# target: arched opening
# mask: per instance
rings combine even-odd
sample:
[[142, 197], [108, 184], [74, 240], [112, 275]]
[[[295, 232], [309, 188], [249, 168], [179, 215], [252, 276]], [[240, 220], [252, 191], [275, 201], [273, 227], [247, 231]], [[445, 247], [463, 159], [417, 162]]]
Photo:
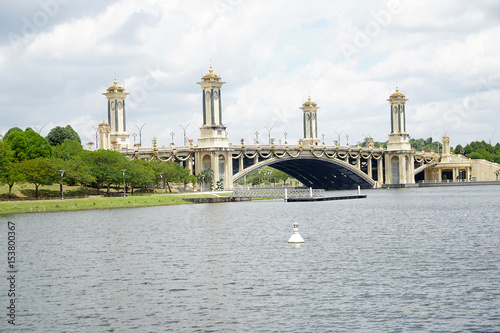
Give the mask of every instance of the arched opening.
[[391, 183], [394, 184], [399, 184], [400, 182], [400, 175], [399, 164], [400, 162], [398, 157], [397, 156], [393, 156], [391, 159]]
[[217, 180], [218, 180], [222, 179], [224, 182], [225, 178], [225, 159], [224, 155], [220, 154], [218, 157], [218, 168], [219, 174], [216, 176], [218, 177]]
[[358, 185], [362, 188], [372, 188], [376, 182], [361, 171], [346, 163], [340, 161], [334, 160], [305, 157], [299, 157], [297, 158], [287, 158], [264, 161], [254, 167], [250, 167], [234, 175], [233, 182], [237, 181], [246, 175], [265, 166], [271, 166], [276, 169], [284, 172], [298, 180], [303, 184], [308, 187], [331, 190], [348, 189], [355, 189]]
[[207, 169], [211, 168], [211, 160], [210, 155], [206, 154], [208, 155], [203, 156], [202, 161], [202, 168], [203, 170], [207, 170]]

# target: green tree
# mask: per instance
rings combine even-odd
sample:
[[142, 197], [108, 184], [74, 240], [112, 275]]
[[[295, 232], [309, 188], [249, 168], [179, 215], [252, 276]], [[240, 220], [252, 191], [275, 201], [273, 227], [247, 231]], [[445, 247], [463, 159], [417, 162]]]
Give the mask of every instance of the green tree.
[[6, 140], [9, 135], [15, 132], [23, 132], [23, 130], [18, 127], [13, 127], [12, 129], [11, 127], [3, 137], [3, 140]]
[[455, 148], [454, 153], [457, 154], [464, 154], [465, 152], [464, 146], [463, 148], [462, 145], [458, 144]]
[[61, 144], [66, 140], [70, 140], [75, 141], [81, 144], [81, 141], [79, 136], [73, 129], [69, 124], [65, 127], [57, 126], [50, 131], [46, 137], [46, 138], [51, 145], [54, 146]]
[[476, 152], [473, 152], [469, 154], [468, 157], [472, 159], [483, 159], [483, 157], [480, 153]]
[[210, 190], [214, 189], [213, 188], [214, 171], [210, 168], [209, 168], [199, 172], [196, 176], [197, 180], [198, 178], [198, 184], [199, 182], [203, 188], [204, 186], [204, 184], [209, 184]]
[[153, 183], [155, 178], [155, 174], [149, 163], [146, 161], [138, 159], [139, 160], [135, 160], [127, 161], [122, 168], [126, 169], [125, 176], [126, 184], [131, 185], [131, 193], [133, 196], [134, 187], [138, 187], [149, 184]]
[[22, 182], [24, 181], [24, 178], [17, 170], [14, 158], [14, 153], [10, 149], [9, 145], [4, 142], [0, 142], [0, 185], [8, 185], [8, 197], [11, 198], [12, 194], [12, 188], [15, 183]]
[[95, 181], [98, 193], [102, 187], [107, 185], [107, 192], [109, 195], [111, 184], [118, 184], [122, 178], [122, 171], [120, 171], [127, 160], [123, 155], [118, 152], [109, 150], [100, 150], [93, 152], [85, 151], [82, 156], [84, 160], [90, 167], [90, 171], [93, 177], [95, 177]]
[[66, 161], [66, 168], [65, 179], [67, 179], [68, 184], [79, 184], [83, 186], [90, 185], [97, 180], [92, 174], [92, 170], [91, 166], [89, 162], [93, 159], [85, 155], [91, 155], [95, 152], [86, 151], [82, 150], [79, 154], [75, 155], [71, 160]]
[[67, 161], [71, 160], [73, 158], [79, 154], [83, 151], [83, 148], [81, 144], [76, 141], [71, 140], [69, 139], [65, 139], [64, 142], [53, 147], [53, 153], [54, 157]]
[[56, 181], [58, 176], [58, 168], [55, 164], [53, 159], [45, 158], [37, 158], [35, 159], [25, 160], [21, 162], [17, 165], [17, 168], [20, 173], [24, 175], [26, 181], [31, 184], [35, 185], [35, 197], [38, 198], [38, 191], [40, 185], [50, 185]]
[[196, 182], [196, 177], [192, 176], [187, 168], [183, 168], [179, 163], [171, 161], [165, 162], [154, 160], [149, 163], [151, 167], [154, 172], [154, 179], [155, 183], [160, 184], [163, 182], [167, 186], [169, 193], [171, 190], [170, 183], [181, 182], [185, 184], [192, 182]]
[[14, 153], [14, 157], [16, 161], [23, 161], [29, 159], [33, 159], [41, 157], [49, 158], [52, 157], [52, 148], [46, 139], [41, 136], [30, 128], [27, 128], [24, 132], [15, 130], [10, 133], [4, 141], [9, 145], [11, 149]]

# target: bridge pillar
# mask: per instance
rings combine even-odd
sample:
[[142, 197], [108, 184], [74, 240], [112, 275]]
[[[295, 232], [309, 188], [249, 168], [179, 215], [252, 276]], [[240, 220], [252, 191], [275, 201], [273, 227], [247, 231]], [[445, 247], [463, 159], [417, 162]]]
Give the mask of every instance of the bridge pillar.
[[374, 178], [372, 176], [372, 157], [370, 156], [367, 160], [367, 174], [370, 178]]
[[402, 155], [399, 160], [399, 176], [400, 176], [399, 180], [399, 184], [404, 184], [408, 183], [407, 175], [408, 167], [406, 156]]
[[390, 95], [388, 102], [390, 103], [391, 131], [389, 135], [389, 141], [387, 146], [385, 166], [386, 166], [385, 181], [386, 184], [398, 184], [403, 185], [415, 183], [414, 174], [414, 166], [413, 162], [415, 153], [411, 148], [409, 141], [409, 135], [406, 131], [406, 125], [405, 104], [407, 100], [404, 95], [396, 88], [396, 92]]
[[356, 158], [356, 168], [359, 170], [361, 170], [361, 155], [359, 152], [358, 155]]
[[241, 172], [244, 168], [244, 155], [243, 152], [239, 158], [239, 168], [238, 172]]
[[380, 157], [377, 161], [377, 170], [378, 176], [377, 180], [380, 187], [383, 183], [384, 185], [384, 181], [383, 164], [383, 157]]
[[187, 165], [190, 175], [193, 175], [194, 174], [193, 167], [193, 158], [191, 157], [186, 160]]

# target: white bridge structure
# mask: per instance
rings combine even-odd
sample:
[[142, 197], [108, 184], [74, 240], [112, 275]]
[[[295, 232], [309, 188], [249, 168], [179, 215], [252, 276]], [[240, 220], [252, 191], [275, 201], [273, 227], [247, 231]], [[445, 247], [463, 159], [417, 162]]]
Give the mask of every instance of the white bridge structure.
[[151, 148], [135, 147], [130, 148], [125, 139], [129, 137], [125, 130], [125, 90], [114, 81], [114, 85], [108, 88], [105, 95], [108, 99], [108, 118], [112, 126], [103, 121], [98, 128], [100, 148], [117, 150], [131, 159], [154, 159], [178, 162], [195, 174], [210, 168], [214, 171], [214, 181], [223, 180], [224, 190], [233, 190], [233, 183], [258, 169], [269, 166], [282, 171], [297, 179], [307, 187], [326, 190], [383, 187], [413, 187], [419, 181], [440, 181], [444, 178], [455, 180], [469, 181], [473, 178], [479, 180], [494, 179], [493, 172], [500, 169], [500, 165], [488, 162], [477, 163], [460, 155], [456, 156], [450, 153], [449, 138], [445, 135], [443, 139], [443, 149], [441, 154], [412, 150], [409, 141], [409, 135], [406, 131], [406, 97], [398, 89], [386, 99], [389, 103], [388, 114], [391, 124], [387, 148], [376, 148], [370, 138], [366, 147], [329, 145], [321, 144], [318, 138], [317, 123], [317, 112], [319, 108], [310, 98], [302, 106], [303, 116], [304, 138], [295, 145], [285, 143], [276, 145], [273, 140], [268, 144], [260, 144], [246, 145], [243, 140], [235, 145], [228, 143], [226, 128], [222, 122], [222, 101], [221, 89], [224, 83], [211, 67], [208, 73], [197, 83], [201, 86], [202, 96], [203, 121], [197, 145], [176, 146], [172, 143], [169, 147], [157, 147], [155, 139]]

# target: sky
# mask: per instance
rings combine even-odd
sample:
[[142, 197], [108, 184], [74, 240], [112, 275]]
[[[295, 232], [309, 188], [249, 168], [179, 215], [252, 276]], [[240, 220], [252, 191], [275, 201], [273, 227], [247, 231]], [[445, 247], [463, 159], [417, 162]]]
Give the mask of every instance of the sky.
[[103, 94], [116, 78], [127, 90], [127, 133], [134, 134], [141, 126], [143, 146], [151, 146], [151, 140], [156, 136], [159, 146], [168, 146], [174, 132], [174, 144], [182, 146], [184, 133], [196, 143], [202, 123], [202, 97], [197, 83], [210, 67], [226, 82], [222, 88], [223, 122], [227, 127], [229, 141], [237, 145], [241, 138], [251, 145], [258, 131], [261, 144], [271, 137], [278, 143], [287, 135], [287, 142], [292, 143], [303, 137], [302, 104], [310, 97], [318, 106], [318, 132], [324, 135], [325, 144], [333, 144], [334, 140], [353, 145], [369, 136], [376, 141], [387, 141], [390, 130], [390, 109], [387, 100], [397, 87], [407, 97], [406, 126], [410, 137], [439, 139], [447, 133], [453, 146], [477, 140], [500, 142], [500, 4], [497, 0], [387, 1], [355, 0], [351, 1], [323, 0], [294, 1], [232, 0], [87, 0], [26, 0], [17, 2], [2, 0], [0, 15], [0, 135], [15, 126], [22, 128], [31, 127], [45, 137], [52, 127], [71, 125], [79, 134], [83, 142], [96, 141], [94, 128], [107, 116], [107, 102]]

